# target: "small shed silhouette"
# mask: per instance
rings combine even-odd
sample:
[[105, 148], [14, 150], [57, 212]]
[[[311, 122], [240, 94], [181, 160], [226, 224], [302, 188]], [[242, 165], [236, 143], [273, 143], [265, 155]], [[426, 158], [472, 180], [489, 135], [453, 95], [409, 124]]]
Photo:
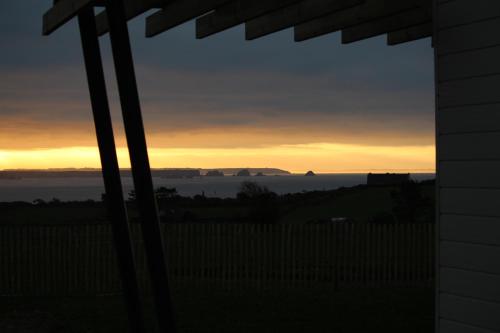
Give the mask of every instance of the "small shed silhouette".
[[372, 186], [399, 185], [410, 181], [410, 174], [408, 173], [403, 174], [393, 173], [369, 173], [367, 176], [367, 185]]

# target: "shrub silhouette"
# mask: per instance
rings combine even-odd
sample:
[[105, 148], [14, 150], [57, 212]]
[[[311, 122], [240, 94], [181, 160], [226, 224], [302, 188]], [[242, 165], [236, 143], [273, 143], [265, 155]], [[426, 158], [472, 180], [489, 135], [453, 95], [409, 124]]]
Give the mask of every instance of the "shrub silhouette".
[[237, 194], [237, 199], [249, 207], [249, 212], [248, 216], [251, 222], [260, 223], [267, 223], [265, 224], [275, 223], [278, 219], [279, 215], [278, 202], [278, 197], [276, 193], [270, 191], [267, 187], [252, 181], [245, 181], [241, 183], [239, 191]]

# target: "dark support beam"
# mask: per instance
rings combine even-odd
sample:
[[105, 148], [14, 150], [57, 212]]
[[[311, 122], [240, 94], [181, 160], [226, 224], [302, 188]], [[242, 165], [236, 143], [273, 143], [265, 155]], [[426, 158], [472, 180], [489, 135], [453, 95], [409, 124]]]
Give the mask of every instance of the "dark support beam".
[[53, 7], [46, 12], [43, 17], [43, 35], [49, 35], [63, 25], [73, 18], [77, 16], [80, 11], [85, 8], [93, 6], [96, 1], [94, 0], [65, 0], [63, 1], [55, 1]]
[[108, 16], [111, 44], [126, 136], [130, 157], [132, 173], [141, 220], [141, 225], [155, 304], [158, 323], [160, 332], [175, 332], [175, 326], [170, 294], [165, 254], [160, 229], [158, 213], [152, 180], [142, 117], [134, 68], [127, 23], [122, 0], [106, 0], [106, 9]]
[[305, 0], [298, 3], [256, 18], [245, 23], [245, 36], [246, 40], [251, 40], [265, 36], [269, 34], [289, 28], [295, 25], [309, 21], [326, 14], [356, 6], [364, 2], [366, 0]]
[[433, 27], [432, 22], [429, 22], [424, 24], [411, 27], [401, 30], [393, 32], [387, 34], [387, 44], [393, 46], [391, 45], [396, 45], [425, 38], [432, 36], [433, 31]]
[[[151, 9], [160, 8], [166, 5], [170, 0], [125, 0], [124, 2], [125, 10], [125, 14], [128, 21], [138, 16]], [[101, 36], [109, 32], [108, 26], [107, 15], [105, 11], [103, 11], [96, 16], [97, 31], [99, 36]]]
[[137, 333], [143, 333], [145, 329], [139, 290], [126, 209], [123, 197], [119, 168], [106, 89], [102, 62], [98, 39], [95, 26], [94, 10], [90, 7], [80, 11], [78, 18], [85, 65], [95, 127], [100, 156], [105, 189], [105, 202], [109, 219], [112, 224], [112, 230], [119, 268], [130, 326], [130, 332]]
[[366, 0], [366, 2], [359, 6], [336, 12], [327, 15], [305, 23], [295, 26], [294, 37], [296, 41], [302, 41], [334, 32], [363, 23], [369, 21], [381, 18], [419, 7], [424, 2], [430, 0]]
[[204, 38], [243, 23], [259, 16], [296, 3], [301, 0], [268, 0], [264, 1], [246, 0], [234, 0], [218, 8], [213, 12], [205, 15], [197, 19], [196, 24], [196, 38]]
[[161, 10], [153, 14], [146, 18], [146, 37], [151, 37], [173, 28], [190, 20], [211, 11], [229, 1], [231, 0], [178, 0], [170, 3]]
[[415, 9], [403, 12], [365, 23], [349, 28], [342, 30], [342, 43], [346, 44], [381, 35], [413, 26], [431, 22], [432, 18], [432, 9], [430, 6]]

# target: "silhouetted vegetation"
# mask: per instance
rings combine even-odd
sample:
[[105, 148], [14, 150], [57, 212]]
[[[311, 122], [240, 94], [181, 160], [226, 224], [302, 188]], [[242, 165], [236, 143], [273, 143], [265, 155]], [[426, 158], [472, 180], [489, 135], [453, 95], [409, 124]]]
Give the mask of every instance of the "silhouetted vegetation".
[[240, 186], [239, 192], [237, 194], [237, 200], [238, 200], [249, 208], [248, 216], [250, 220], [259, 223], [275, 223], [279, 218], [279, 212], [278, 197], [276, 193], [272, 192], [266, 187], [258, 184], [257, 182], [245, 181]]
[[[160, 187], [155, 190], [162, 223], [201, 223], [205, 222], [230, 223], [332, 223], [339, 221], [382, 223], [425, 223], [434, 222], [434, 181], [411, 182], [396, 186], [380, 186], [372, 187], [364, 185], [327, 191], [314, 191], [293, 193], [278, 195], [256, 181], [243, 181], [236, 198], [216, 198], [207, 196], [203, 193], [190, 197], [180, 196], [175, 188]], [[71, 223], [75, 221], [85, 221], [89, 223], [106, 220], [105, 206], [102, 201], [64, 202], [57, 199], [46, 201], [38, 199], [30, 203], [22, 202], [0, 203], [4, 223], [28, 222], [39, 223]], [[129, 191], [127, 198], [127, 204], [131, 221], [136, 221], [138, 217], [135, 191]]]
[[236, 175], [236, 176], [243, 177], [247, 177], [251, 176], [250, 171], [247, 169], [243, 169], [239, 171], [238, 171]]
[[391, 196], [393, 201], [393, 212], [394, 220], [399, 223], [423, 223], [433, 221], [434, 217], [434, 201], [422, 193], [421, 185], [413, 181], [401, 183], [398, 189], [391, 192]]

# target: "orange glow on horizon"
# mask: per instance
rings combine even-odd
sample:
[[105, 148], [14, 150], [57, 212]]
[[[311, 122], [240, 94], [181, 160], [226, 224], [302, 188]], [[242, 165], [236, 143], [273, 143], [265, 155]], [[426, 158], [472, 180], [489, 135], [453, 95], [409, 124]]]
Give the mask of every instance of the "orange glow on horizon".
[[[374, 146], [347, 144], [321, 143], [312, 144], [282, 145], [254, 148], [149, 148], [151, 168], [220, 168], [243, 167], [268, 167], [285, 169], [293, 173], [301, 173], [311, 170], [322, 173], [385, 172], [397, 171], [414, 172], [435, 172], [435, 149], [434, 145], [416, 146]], [[100, 168], [100, 162], [97, 147], [75, 147], [23, 150], [0, 150], [0, 169], [36, 169], [59, 168]], [[117, 152], [121, 169], [130, 167], [127, 148], [118, 148]]]

